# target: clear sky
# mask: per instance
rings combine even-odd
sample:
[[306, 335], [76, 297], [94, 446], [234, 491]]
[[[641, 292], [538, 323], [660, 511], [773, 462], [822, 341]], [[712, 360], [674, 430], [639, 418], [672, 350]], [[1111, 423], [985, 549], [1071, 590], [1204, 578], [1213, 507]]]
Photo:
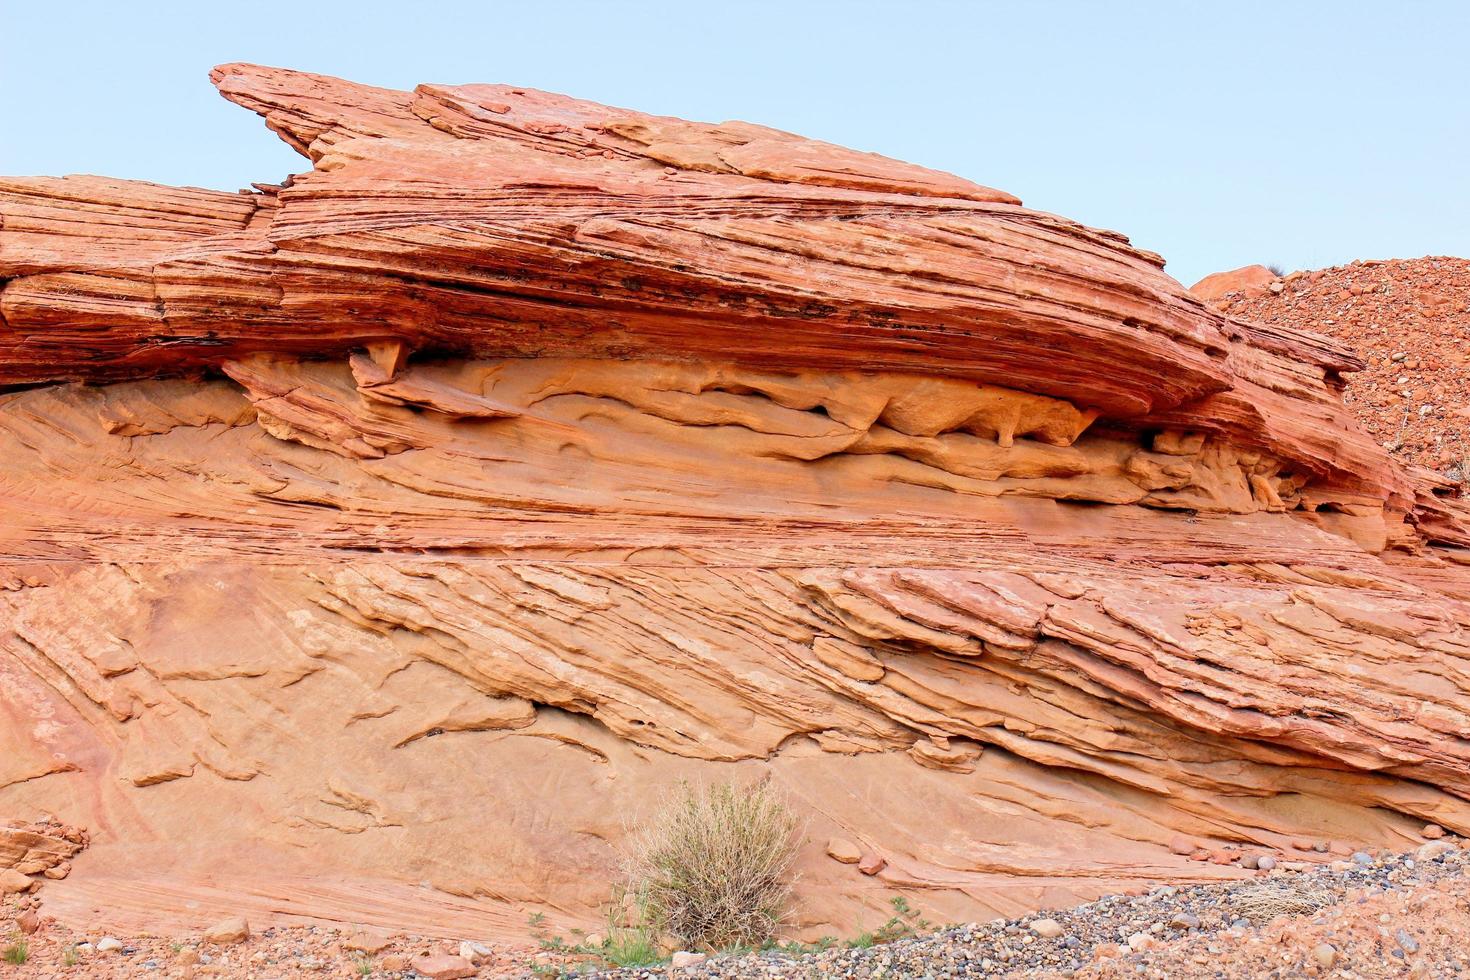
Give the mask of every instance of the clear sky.
[[767, 2], [760, 0], [637, 2], [297, 0], [293, 2], [0, 0], [0, 174], [93, 173], [229, 189], [303, 169], [304, 162], [266, 131], [257, 117], [215, 96], [206, 74], [215, 63], [254, 60], [406, 89], [419, 82], [504, 82], [558, 91], [610, 104], [701, 120], [745, 119], [951, 171], [1019, 195], [1027, 205], [1123, 232], [1169, 259], [1168, 271], [1187, 284], [1212, 271], [1259, 261], [1306, 269], [1361, 258], [1470, 253], [1470, 2], [1086, 2]]

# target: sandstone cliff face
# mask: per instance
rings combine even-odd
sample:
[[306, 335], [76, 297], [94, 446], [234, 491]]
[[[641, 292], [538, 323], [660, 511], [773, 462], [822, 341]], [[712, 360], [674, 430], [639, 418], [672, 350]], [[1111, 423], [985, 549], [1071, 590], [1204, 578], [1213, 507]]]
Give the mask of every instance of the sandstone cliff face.
[[[1188, 295], [1148, 252], [959, 178], [744, 123], [692, 124], [499, 85], [385, 91], [300, 73], [240, 65], [216, 69], [215, 84], [313, 161], [310, 173], [239, 195], [84, 177], [0, 179], [0, 753], [0, 814], [50, 813], [93, 834], [70, 876], [47, 887], [49, 910], [96, 919], [99, 894], [121, 926], [216, 918], [219, 908], [459, 933], [516, 931], [534, 910], [566, 922], [596, 918], [625, 832], [677, 780], [773, 778], [808, 822], [798, 916], [804, 932], [850, 932], [903, 892], [937, 919], [964, 920], [1090, 896], [1138, 882], [1242, 874], [1174, 852], [1223, 842], [1404, 844], [1426, 820], [1470, 834], [1470, 513], [1441, 486], [1420, 486], [1345, 414], [1340, 391], [1357, 360], [1317, 335], [1234, 320]], [[823, 855], [834, 836], [888, 860], [874, 878]]]

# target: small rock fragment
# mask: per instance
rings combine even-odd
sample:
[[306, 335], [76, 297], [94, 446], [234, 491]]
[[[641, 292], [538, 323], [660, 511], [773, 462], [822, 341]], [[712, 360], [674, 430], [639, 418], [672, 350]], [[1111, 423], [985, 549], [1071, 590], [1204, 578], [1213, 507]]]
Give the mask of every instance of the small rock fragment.
[[1062, 927], [1056, 920], [1049, 918], [1034, 919], [1030, 924], [1030, 929], [1037, 935], [1043, 938], [1059, 938], [1064, 932]]
[[102, 938], [95, 946], [96, 952], [103, 953], [116, 952], [123, 949], [123, 943], [114, 937], [109, 937]]
[[849, 840], [842, 838], [833, 838], [828, 841], [826, 852], [832, 859], [844, 864], [858, 864], [862, 859], [862, 851], [856, 844]]
[[677, 951], [672, 954], [671, 961], [671, 967], [676, 970], [698, 965], [704, 963], [707, 959], [707, 955], [703, 953], [687, 951]]
[[388, 935], [372, 930], [363, 929], [353, 932], [342, 944], [343, 948], [368, 955], [377, 955], [391, 943]]
[[460, 943], [458, 953], [463, 958], [478, 966], [488, 962], [494, 958], [494, 952], [490, 946], [480, 942], [467, 940]]
[[1312, 951], [1312, 958], [1319, 967], [1325, 970], [1333, 967], [1337, 958], [1337, 949], [1329, 943], [1320, 943]]
[[432, 954], [416, 957], [411, 964], [414, 972], [430, 980], [460, 980], [476, 975], [477, 967], [468, 960], [456, 955]]
[[874, 853], [868, 853], [862, 857], [857, 866], [859, 871], [865, 875], [872, 876], [877, 874], [887, 867], [886, 859]]

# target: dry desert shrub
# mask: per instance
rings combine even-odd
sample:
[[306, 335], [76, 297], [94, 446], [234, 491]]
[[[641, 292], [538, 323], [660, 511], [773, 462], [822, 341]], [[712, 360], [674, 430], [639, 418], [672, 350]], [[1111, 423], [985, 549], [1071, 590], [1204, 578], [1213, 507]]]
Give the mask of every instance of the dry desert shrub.
[[1331, 894], [1323, 891], [1299, 889], [1272, 883], [1243, 888], [1232, 899], [1232, 905], [1236, 913], [1254, 923], [1261, 924], [1281, 915], [1306, 915], [1317, 911], [1332, 902]]
[[747, 787], [728, 785], [695, 788], [684, 783], [648, 826], [633, 836], [627, 869], [631, 885], [649, 923], [685, 948], [723, 949], [758, 946], [770, 940], [787, 913], [799, 823], [778, 793], [764, 782]]

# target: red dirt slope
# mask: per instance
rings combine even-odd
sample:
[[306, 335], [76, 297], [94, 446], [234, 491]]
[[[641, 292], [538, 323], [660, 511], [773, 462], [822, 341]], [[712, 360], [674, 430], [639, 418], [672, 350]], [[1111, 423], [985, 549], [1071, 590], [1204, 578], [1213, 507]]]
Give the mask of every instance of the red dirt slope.
[[[1335, 268], [1291, 273], [1275, 282], [1227, 293], [1212, 303], [1233, 316], [1274, 325], [1287, 325], [1319, 332], [1342, 342], [1367, 363], [1367, 369], [1349, 378], [1345, 399], [1366, 429], [1396, 456], [1462, 480], [1470, 480], [1470, 259], [1434, 256], [1408, 260], [1362, 261]], [[1198, 295], [1208, 279], [1194, 287]]]

